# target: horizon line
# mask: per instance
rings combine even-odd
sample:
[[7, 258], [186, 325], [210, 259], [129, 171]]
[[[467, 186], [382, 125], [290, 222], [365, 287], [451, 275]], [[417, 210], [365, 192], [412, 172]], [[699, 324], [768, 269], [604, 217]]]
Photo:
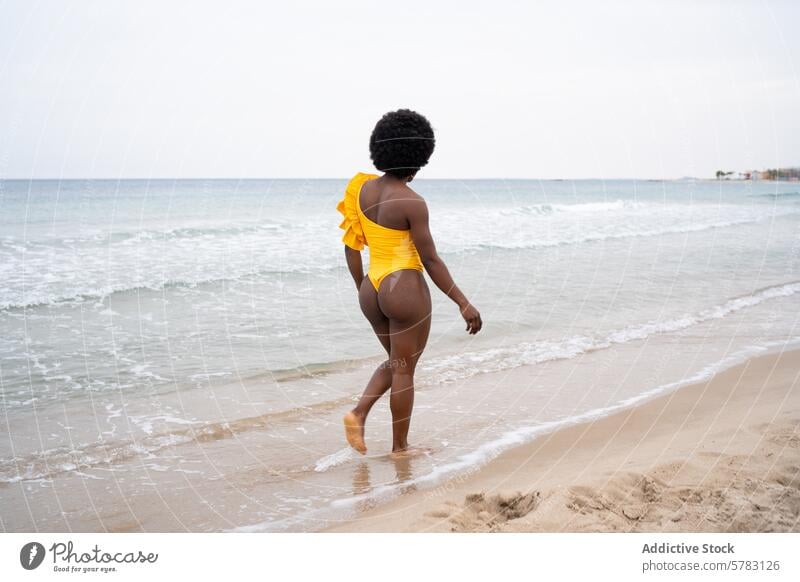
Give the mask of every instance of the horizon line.
[[[0, 182], [7, 181], [140, 181], [169, 181], [190, 180], [201, 181], [205, 180], [218, 181], [252, 181], [275, 180], [347, 180], [351, 177], [308, 177], [297, 176], [293, 177], [179, 177], [70, 177], [66, 178], [60, 177], [39, 177], [31, 178], [9, 177], [0, 177]], [[718, 179], [712, 176], [708, 177], [686, 176], [667, 178], [641, 177], [619, 177], [566, 177], [552, 178], [530, 177], [477, 177], [463, 178], [457, 177], [435, 178], [419, 177], [414, 180], [462, 180], [466, 181], [473, 180], [503, 180], [558, 181], [591, 180], [633, 180], [656, 181], [695, 180], [732, 181], [747, 181], [735, 179]]]

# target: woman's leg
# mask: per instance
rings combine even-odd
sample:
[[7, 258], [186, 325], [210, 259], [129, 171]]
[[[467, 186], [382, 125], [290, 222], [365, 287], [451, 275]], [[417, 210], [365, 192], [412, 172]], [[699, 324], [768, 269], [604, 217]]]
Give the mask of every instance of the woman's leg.
[[[379, 308], [377, 292], [369, 279], [365, 278], [359, 292], [359, 301], [361, 309], [374, 331], [388, 355], [391, 348], [390, 339], [389, 320]], [[383, 361], [376, 369], [354, 411], [366, 417], [374, 404], [389, 388], [391, 384], [391, 371], [387, 361]]]
[[378, 298], [381, 311], [389, 317], [391, 384], [390, 406], [393, 420], [393, 452], [401, 452], [408, 448], [408, 434], [413, 407], [414, 393], [414, 377], [416, 365], [426, 345], [430, 329], [431, 317], [431, 303], [429, 290], [422, 274], [411, 270], [402, 270], [391, 275], [382, 283]]
[[389, 388], [391, 384], [391, 372], [388, 359], [380, 364], [376, 368], [355, 408], [351, 410], [365, 422], [368, 415], [372, 407]]
[[[372, 407], [391, 386], [392, 375], [388, 360], [381, 363], [376, 369], [366, 387], [356, 407], [345, 415], [344, 420], [346, 437], [351, 446], [360, 452], [366, 452], [366, 446], [364, 442], [364, 428], [367, 417]], [[362, 311], [372, 327], [376, 335], [386, 351], [390, 353], [389, 320], [379, 309], [377, 299], [377, 293], [369, 279], [365, 278], [359, 290], [359, 301]]]

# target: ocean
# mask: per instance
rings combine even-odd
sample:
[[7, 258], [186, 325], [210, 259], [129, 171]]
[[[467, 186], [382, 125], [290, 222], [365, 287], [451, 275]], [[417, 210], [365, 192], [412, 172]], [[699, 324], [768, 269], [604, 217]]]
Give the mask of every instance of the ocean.
[[476, 336], [467, 335], [456, 307], [430, 284], [434, 298], [431, 336], [419, 365], [410, 443], [431, 447], [429, 455], [393, 461], [388, 397], [375, 406], [367, 428], [368, 457], [359, 457], [345, 446], [340, 416], [353, 405], [381, 356], [381, 347], [360, 312], [354, 286], [345, 265], [336, 206], [347, 180], [275, 180], [150, 180], [0, 181], [0, 390], [3, 424], [0, 446], [0, 530], [9, 531], [307, 531], [320, 529], [413, 488], [433, 490], [450, 478], [476, 469], [504, 450], [573, 423], [601, 416], [701, 379], [757, 353], [788, 348], [800, 342], [800, 183], [681, 180], [416, 180], [411, 184], [429, 203], [433, 238], [458, 284], [482, 314], [485, 328]]

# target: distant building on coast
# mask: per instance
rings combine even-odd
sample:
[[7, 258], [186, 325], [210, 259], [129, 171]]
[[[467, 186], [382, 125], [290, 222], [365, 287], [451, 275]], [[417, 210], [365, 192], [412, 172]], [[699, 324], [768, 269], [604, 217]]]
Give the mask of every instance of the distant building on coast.
[[715, 177], [719, 180], [747, 180], [758, 181], [762, 180], [781, 181], [800, 181], [800, 167], [792, 167], [788, 168], [782, 168], [762, 170], [755, 170], [736, 173], [732, 171], [726, 171], [718, 170]]
[[800, 181], [800, 167], [792, 167], [790, 168], [786, 168], [770, 169], [760, 172], [761, 178], [763, 180], [790, 181]]

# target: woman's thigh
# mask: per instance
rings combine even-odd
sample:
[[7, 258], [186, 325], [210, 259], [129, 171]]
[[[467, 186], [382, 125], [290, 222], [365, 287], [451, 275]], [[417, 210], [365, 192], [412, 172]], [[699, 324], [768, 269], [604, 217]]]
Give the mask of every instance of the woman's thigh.
[[377, 299], [381, 311], [389, 320], [389, 328], [392, 364], [402, 367], [408, 366], [409, 372], [413, 370], [427, 342], [431, 323], [431, 303], [430, 292], [421, 272], [410, 270], [403, 270], [390, 274], [381, 284]]

